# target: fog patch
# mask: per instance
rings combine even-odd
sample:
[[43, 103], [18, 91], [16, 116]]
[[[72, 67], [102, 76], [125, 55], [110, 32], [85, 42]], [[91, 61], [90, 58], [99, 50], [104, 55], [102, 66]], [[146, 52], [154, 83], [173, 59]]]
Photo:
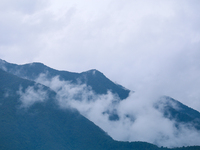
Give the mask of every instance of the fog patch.
[[5, 89], [4, 94], [3, 93], [4, 98], [7, 98], [13, 95], [13, 92], [9, 89]]
[[[155, 144], [159, 146], [174, 147], [194, 145], [200, 145], [200, 132], [193, 127], [188, 124], [182, 124], [184, 123], [179, 124], [179, 128], [176, 127], [177, 123], [173, 120], [164, 117], [162, 112], [159, 111], [153, 106], [156, 101], [155, 97], [151, 97], [148, 95], [140, 95], [142, 94], [137, 92], [129, 96], [126, 100], [120, 102], [118, 109], [120, 116], [121, 120], [114, 122], [110, 122], [111, 124], [110, 129], [106, 128], [111, 136], [118, 140], [123, 140], [125, 139], [129, 141], [146, 141]], [[134, 116], [135, 120], [133, 122], [130, 118], [124, 117], [126, 114]], [[176, 104], [171, 101], [170, 103], [178, 109]], [[111, 127], [114, 125], [115, 128]], [[159, 98], [157, 96], [157, 101]], [[161, 107], [158, 109], [162, 109]]]
[[24, 91], [21, 85], [18, 92], [17, 90], [17, 93], [20, 97], [21, 104], [21, 108], [27, 108], [34, 104], [34, 103], [39, 102], [44, 102], [48, 97], [47, 91], [44, 90], [42, 85], [35, 84], [37, 85], [33, 86], [28, 86]]
[[[171, 120], [163, 116], [165, 105], [168, 105], [178, 111], [179, 107], [174, 101], [169, 101], [165, 99], [159, 104], [159, 100], [164, 98], [159, 95], [153, 91], [147, 90], [142, 89], [133, 93], [130, 93], [129, 97], [124, 100], [120, 101], [118, 97], [109, 91], [105, 94], [100, 95], [93, 92], [91, 87], [89, 87], [85, 84], [73, 84], [68, 81], [64, 81], [60, 80], [59, 76], [54, 77], [50, 79], [46, 78], [46, 74], [41, 74], [39, 78], [36, 81], [50, 87], [52, 89], [57, 93], [57, 99], [60, 106], [63, 109], [70, 107], [75, 108], [84, 116], [93, 122], [101, 128], [106, 132], [113, 138], [120, 141], [144, 141], [155, 144], [159, 146], [174, 147], [186, 146], [195, 145], [200, 145], [200, 132], [198, 131], [190, 124], [178, 123], [174, 120]], [[109, 118], [109, 113], [104, 112], [114, 112], [119, 116], [119, 120], [111, 121]], [[155, 107], [156, 102], [159, 106], [159, 109]]]
[[[57, 100], [58, 100], [61, 107], [68, 107], [69, 105], [79, 109], [83, 111], [86, 110], [90, 109], [95, 106], [94, 105], [98, 106], [97, 102], [98, 103], [102, 103], [101, 104], [104, 109], [108, 104], [108, 107], [117, 100], [119, 99], [117, 96], [108, 91], [108, 93], [106, 94], [99, 95], [94, 93], [92, 90], [93, 89], [85, 84], [78, 83], [80, 84], [74, 84], [69, 81], [60, 80], [59, 76], [56, 76], [52, 78], [48, 79], [46, 74], [40, 74], [40, 75], [35, 81], [49, 87], [57, 93]], [[104, 101], [104, 105], [103, 103]]]

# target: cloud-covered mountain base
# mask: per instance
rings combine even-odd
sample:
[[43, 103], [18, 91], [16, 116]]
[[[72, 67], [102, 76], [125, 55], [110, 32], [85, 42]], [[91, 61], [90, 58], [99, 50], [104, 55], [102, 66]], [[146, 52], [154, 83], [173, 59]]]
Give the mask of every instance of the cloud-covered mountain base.
[[[117, 140], [128, 141], [144, 141], [153, 143], [159, 146], [174, 147], [178, 147], [191, 145], [200, 145], [200, 113], [192, 109], [169, 97], [157, 94], [161, 93], [153, 88], [148, 87], [133, 92], [113, 82], [100, 72], [96, 70], [92, 70], [80, 73], [74, 73], [66, 71], [59, 71], [51, 68], [40, 63], [34, 63], [21, 65], [12, 64], [2, 60], [0, 62], [0, 66], [3, 70], [22, 78], [35, 81], [26, 88], [20, 85], [15, 89], [19, 97], [21, 103], [19, 107], [23, 109], [28, 109], [34, 104], [43, 103], [45, 104], [49, 94], [44, 91], [48, 88], [54, 91], [56, 102], [59, 107], [62, 110], [74, 108], [109, 134], [113, 138]], [[9, 90], [6, 91], [5, 96], [9, 96]], [[40, 84], [46, 85], [46, 88]], [[7, 79], [2, 83], [7, 82]], [[14, 84], [17, 81], [13, 81]]]
[[144, 142], [123, 142], [114, 140], [101, 129], [82, 115], [77, 110], [70, 108], [60, 109], [58, 106], [58, 102], [56, 99], [56, 93], [49, 88], [29, 80], [23, 79], [8, 73], [0, 69], [0, 117], [0, 149], [3, 150], [69, 150], [131, 150], [142, 150], [146, 149], [151, 150], [160, 150], [157, 146]]
[[[107, 94], [95, 94], [90, 87], [84, 84], [73, 84], [67, 81], [61, 80], [56, 76], [51, 79], [47, 78], [45, 74], [41, 74], [35, 81], [45, 85], [49, 87], [57, 93], [56, 97], [58, 101], [60, 107], [63, 109], [71, 107], [75, 108], [83, 115], [100, 127], [116, 140], [125, 141], [144, 141], [148, 142], [153, 143], [159, 146], [174, 147], [200, 145], [200, 131], [198, 130], [192, 125], [188, 123], [182, 123], [175, 121], [177, 120], [170, 119], [163, 115], [165, 103], [160, 103], [159, 109], [154, 105], [163, 99], [160, 96], [155, 94], [143, 91], [139, 91], [130, 93], [129, 97], [121, 101], [118, 97], [110, 92], [109, 90]], [[181, 109], [176, 103], [172, 101], [171, 104], [175, 110]], [[113, 115], [116, 119], [111, 119]]]

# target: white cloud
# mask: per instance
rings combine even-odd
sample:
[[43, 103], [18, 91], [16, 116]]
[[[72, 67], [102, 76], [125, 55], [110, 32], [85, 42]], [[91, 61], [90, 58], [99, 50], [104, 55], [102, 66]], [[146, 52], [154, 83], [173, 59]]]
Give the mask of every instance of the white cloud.
[[37, 85], [37, 87], [35, 86], [30, 86], [28, 87], [23, 91], [22, 87], [19, 88], [19, 91], [16, 92], [19, 94], [21, 103], [22, 103], [20, 107], [23, 108], [27, 108], [34, 104], [34, 103], [39, 102], [43, 102], [48, 99], [47, 91], [45, 91], [41, 85]]
[[[39, 78], [36, 81], [50, 87], [52, 89], [57, 93], [57, 99], [59, 104], [62, 109], [68, 108], [70, 107], [75, 108], [83, 115], [100, 127], [112, 137], [116, 140], [125, 141], [144, 141], [152, 143], [161, 146], [173, 147], [193, 145], [199, 145], [200, 137], [200, 132], [195, 129], [195, 128], [188, 124], [180, 123], [178, 128], [176, 127], [177, 121], [168, 119], [163, 116], [163, 108], [164, 103], [159, 105], [159, 109], [156, 109], [154, 104], [158, 101], [160, 96], [156, 93], [146, 93], [146, 91], [142, 90], [133, 93], [126, 99], [122, 101], [117, 101], [120, 99], [108, 91], [108, 94], [98, 95], [93, 93], [91, 88], [86, 86], [85, 84], [73, 84], [69, 82], [65, 81], [60, 81], [59, 76], [49, 79], [47, 79], [45, 74], [41, 74]], [[109, 120], [109, 116], [108, 111], [111, 112], [116, 111], [119, 116], [119, 120], [113, 121]], [[177, 104], [172, 102], [174, 101], [169, 101], [170, 105], [175, 109], [179, 109]]]

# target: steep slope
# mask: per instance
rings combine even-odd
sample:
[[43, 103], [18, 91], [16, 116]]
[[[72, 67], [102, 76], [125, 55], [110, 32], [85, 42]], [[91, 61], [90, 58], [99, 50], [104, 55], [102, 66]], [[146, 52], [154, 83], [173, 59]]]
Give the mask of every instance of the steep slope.
[[[110, 137], [107, 134], [94, 124], [81, 115], [75, 110], [71, 109], [60, 109], [57, 105], [55, 99], [55, 93], [43, 85], [39, 85], [31, 81], [26, 80], [19, 78], [4, 71], [0, 69], [0, 109], [1, 107], [0, 116], [0, 149], [5, 150], [18, 149], [25, 150], [29, 149], [46, 150], [63, 149], [80, 150], [84, 149], [91, 150], [114, 150], [120, 149], [129, 150], [134, 149], [138, 150], [143, 149], [160, 149], [154, 145], [142, 142], [121, 142], [115, 141]], [[25, 108], [21, 108], [20, 96], [17, 91], [21, 85], [24, 89], [33, 86], [37, 89], [37, 86], [42, 86], [44, 90], [48, 93], [48, 97], [46, 101], [40, 102], [35, 103], [30, 106]]]
[[[5, 71], [1, 70], [0, 87], [4, 89], [3, 91], [0, 91], [1, 97], [4, 100], [0, 104], [1, 106], [4, 102], [9, 103], [5, 108], [12, 106], [12, 111], [14, 111], [17, 106], [18, 109], [20, 105], [20, 101], [15, 99], [19, 99], [19, 91], [17, 96], [16, 94], [16, 90], [20, 91], [19, 90], [19, 84], [22, 88], [22, 92], [25, 92], [25, 89], [32, 85], [36, 91], [41, 88], [41, 85], [33, 82], [41, 73], [45, 73], [47, 76], [47, 78], [51, 78], [55, 76], [59, 75], [61, 80], [71, 81], [73, 83], [78, 83], [80, 82], [85, 83], [89, 86], [91, 86], [94, 91], [99, 94], [103, 94], [110, 90], [114, 93], [121, 96], [122, 100], [123, 95], [128, 91], [128, 94], [130, 91], [125, 89], [119, 85], [114, 84], [113, 82], [106, 78], [103, 74], [96, 70], [91, 70], [86, 72], [78, 73], [72, 73], [65, 71], [58, 71], [50, 68], [40, 63], [35, 63], [23, 65], [19, 65], [11, 64], [1, 60], [0, 63], [0, 68], [4, 69]], [[196, 111], [169, 97], [162, 97], [159, 102], [155, 104], [155, 108], [163, 113], [164, 117], [176, 122], [176, 126], [178, 129], [180, 124], [188, 124], [188, 128], [194, 127], [199, 130], [200, 126], [200, 122], [199, 120], [200, 116], [198, 111]], [[43, 86], [42, 85], [42, 89], [46, 91], [51, 95], [48, 99], [48, 103], [35, 103], [34, 107], [31, 107], [35, 111], [41, 112], [35, 108], [35, 106], [41, 107], [43, 111], [43, 109], [47, 109], [46, 104], [48, 104], [49, 109], [53, 112], [55, 108], [57, 111], [57, 103], [55, 103], [55, 95], [57, 94], [47, 87]], [[117, 113], [117, 110], [114, 110], [102, 112], [105, 114], [109, 114], [109, 120], [115, 121], [120, 119]], [[118, 142], [111, 140], [109, 144], [105, 144], [108, 148], [109, 146], [117, 148], [115, 146], [119, 147], [123, 145], [126, 147], [128, 143], [124, 142]], [[14, 74], [24, 78], [31, 79], [32, 81], [22, 79], [12, 75], [5, 72], [6, 71]], [[5, 95], [12, 95], [14, 92], [15, 98], [8, 97]], [[23, 118], [31, 118], [30, 116], [20, 116]], [[55, 122], [59, 122], [59, 120], [54, 120], [51, 124]], [[51, 117], [47, 116], [44, 116], [45, 119], [49, 117], [49, 121]], [[137, 143], [132, 143], [127, 146], [133, 145]], [[145, 145], [144, 143], [138, 145], [142, 146]], [[33, 113], [28, 108], [28, 112]], [[50, 116], [55, 116], [49, 112]], [[10, 114], [10, 109], [9, 112], [6, 114]], [[30, 122], [34, 122], [32, 119]], [[124, 98], [128, 96], [126, 95]], [[29, 114], [23, 113], [27, 115]], [[58, 118], [60, 117], [58, 114]], [[4, 99], [11, 99], [7, 100]]]
[[29, 64], [21, 65], [12, 64], [0, 59], [0, 68], [8, 72], [23, 78], [28, 78], [26, 79], [34, 80], [38, 78], [41, 73], [46, 74], [48, 78], [53, 78], [51, 77], [59, 76], [61, 80], [69, 81], [73, 83], [77, 83], [81, 82], [82, 83], [86, 83], [88, 87], [89, 86], [93, 88], [91, 89], [96, 92], [98, 94], [106, 94], [108, 90], [115, 94], [116, 94], [121, 98], [119, 99], [124, 99], [128, 97], [130, 90], [126, 89], [121, 86], [114, 83], [110, 80], [106, 78], [104, 74], [96, 70], [91, 70], [86, 72], [78, 73], [74, 73], [66, 71], [59, 71], [46, 66], [44, 64], [40, 63], [33, 63]]
[[158, 101], [159, 102], [155, 104], [155, 108], [163, 112], [163, 116], [170, 119], [171, 120], [173, 120], [177, 122], [177, 127], [178, 127], [180, 123], [188, 124], [189, 127], [193, 126], [197, 129], [200, 130], [200, 113], [197, 111], [187, 106], [172, 98], [168, 96], [164, 96]]

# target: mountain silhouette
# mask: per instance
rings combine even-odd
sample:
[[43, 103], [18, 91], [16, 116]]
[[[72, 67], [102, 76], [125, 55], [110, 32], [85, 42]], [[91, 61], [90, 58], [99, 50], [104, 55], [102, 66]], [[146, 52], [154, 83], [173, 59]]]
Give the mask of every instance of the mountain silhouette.
[[[144, 142], [127, 142], [115, 141], [106, 133], [92, 122], [83, 116], [75, 109], [70, 107], [63, 109], [60, 107], [56, 99], [56, 92], [46, 86], [35, 82], [34, 80], [38, 78], [42, 73], [47, 75], [47, 78], [51, 78], [57, 76], [62, 80], [69, 81], [74, 84], [83, 83], [91, 87], [96, 94], [106, 94], [108, 90], [117, 95], [122, 100], [128, 97], [130, 90], [126, 89], [123, 87], [114, 83], [103, 75], [103, 74], [95, 69], [80, 73], [73, 73], [65, 71], [58, 71], [40, 63], [36, 63], [21, 65], [12, 64], [2, 60], [0, 60], [0, 121], [0, 149], [6, 150], [17, 149], [25, 150], [25, 149], [52, 150], [56, 149], [87, 150], [166, 150], [169, 148], [160, 148], [155, 145]], [[177, 122], [177, 129], [180, 123], [185, 123], [192, 124], [195, 128], [199, 130], [200, 120], [199, 122], [200, 113], [194, 109], [190, 108], [174, 99], [166, 96], [165, 96], [160, 99], [160, 101], [153, 106], [160, 111], [162, 106], [163, 116]], [[179, 149], [180, 150], [193, 150], [200, 149], [199, 145], [190, 147], [174, 148], [173, 150]], [[24, 104], [23, 98], [29, 99], [29, 95], [34, 96], [36, 100], [25, 105]], [[113, 121], [117, 118], [117, 112], [115, 112]], [[37, 97], [37, 92], [43, 94]], [[172, 104], [176, 104], [177, 108]]]
[[113, 83], [110, 79], [106, 78], [104, 74], [96, 70], [95, 69], [80, 73], [76, 73], [65, 71], [59, 71], [46, 66], [44, 64], [40, 63], [34, 63], [22, 65], [18, 65], [9, 63], [3, 60], [0, 60], [0, 68], [7, 71], [8, 72], [23, 78], [26, 78], [30, 80], [34, 80], [38, 78], [40, 74], [46, 74], [48, 78], [53, 78], [51, 77], [59, 76], [60, 80], [70, 81], [71, 83], [75, 83], [75, 84], [79, 82], [84, 83], [91, 87], [94, 92], [98, 94], [106, 94], [108, 90], [112, 92], [114, 94], [118, 95], [120, 99], [124, 99], [128, 97], [130, 90], [126, 89], [120, 85]]
[[[80, 116], [79, 112], [71, 108], [65, 109], [60, 109], [55, 100], [55, 93], [47, 87], [38, 84], [28, 80], [22, 79], [18, 77], [8, 73], [0, 69], [0, 114], [0, 149], [5, 150], [23, 150], [27, 149], [32, 150], [55, 150], [59, 149], [68, 150], [68, 149], [75, 150], [81, 150], [85, 149], [90, 150], [109, 150], [113, 149], [120, 150], [142, 149], [146, 147], [150, 149], [159, 149], [157, 146], [143, 142], [121, 142], [115, 141], [102, 130], [93, 123], [81, 115]], [[33, 86], [36, 90], [40, 85], [48, 95], [48, 98], [43, 102], [37, 102], [27, 108], [21, 108], [20, 96], [17, 91], [18, 91], [20, 86], [24, 89], [28, 87]]]

